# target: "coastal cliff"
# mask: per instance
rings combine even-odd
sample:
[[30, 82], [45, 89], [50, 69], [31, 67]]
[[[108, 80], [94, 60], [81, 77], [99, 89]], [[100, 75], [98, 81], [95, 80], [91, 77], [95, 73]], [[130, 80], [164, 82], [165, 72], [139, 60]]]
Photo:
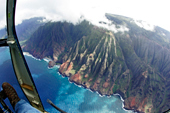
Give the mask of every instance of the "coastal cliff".
[[152, 113], [157, 112], [161, 112], [165, 111], [170, 108], [170, 82], [169, 84], [170, 78], [170, 51], [169, 47], [170, 37], [170, 33], [162, 28], [155, 26], [151, 29], [147, 29], [138, 25], [133, 19], [121, 16], [116, 15], [106, 14], [106, 18], [110, 21], [110, 23], [100, 22], [104, 27], [107, 23], [110, 29], [100, 27], [93, 25], [87, 21], [83, 21], [76, 25], [70, 23], [64, 22], [47, 23], [47, 24], [39, 28], [25, 44], [24, 50], [32, 54], [36, 57], [40, 58], [49, 57], [57, 63], [61, 63], [59, 71], [63, 76], [69, 77], [69, 80], [92, 90], [98, 92], [102, 95], [107, 95], [109, 96], [117, 93], [121, 95], [124, 100], [124, 108], [140, 112]]

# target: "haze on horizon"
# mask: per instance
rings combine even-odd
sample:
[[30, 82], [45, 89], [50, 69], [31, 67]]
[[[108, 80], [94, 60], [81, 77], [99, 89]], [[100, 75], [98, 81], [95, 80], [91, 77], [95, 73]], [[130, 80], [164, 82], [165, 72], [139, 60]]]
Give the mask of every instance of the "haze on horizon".
[[[93, 23], [103, 20], [105, 20], [104, 14], [107, 13], [116, 14], [125, 16], [133, 18], [139, 20], [147, 21], [149, 23], [155, 25], [157, 25], [165, 29], [170, 31], [170, 16], [168, 16], [170, 9], [169, 4], [169, 0], [116, 0], [104, 0], [106, 1], [100, 0], [69, 0], [21, 0], [17, 0], [16, 13], [16, 20], [15, 18], [16, 25], [22, 22], [22, 20], [27, 19], [34, 17], [46, 17], [48, 20], [59, 21], [65, 20], [70, 22], [77, 23], [79, 20], [81, 16], [82, 16]], [[0, 0], [0, 8], [1, 6], [0, 15], [0, 29], [4, 27], [6, 24], [6, 0]]]

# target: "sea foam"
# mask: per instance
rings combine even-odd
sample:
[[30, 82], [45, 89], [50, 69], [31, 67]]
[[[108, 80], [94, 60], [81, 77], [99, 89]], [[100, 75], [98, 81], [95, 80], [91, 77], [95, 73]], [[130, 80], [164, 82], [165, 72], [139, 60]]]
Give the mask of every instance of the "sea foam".
[[34, 56], [27, 52], [23, 52], [23, 55], [28, 56], [36, 60], [40, 61], [42, 60], [34, 57]]

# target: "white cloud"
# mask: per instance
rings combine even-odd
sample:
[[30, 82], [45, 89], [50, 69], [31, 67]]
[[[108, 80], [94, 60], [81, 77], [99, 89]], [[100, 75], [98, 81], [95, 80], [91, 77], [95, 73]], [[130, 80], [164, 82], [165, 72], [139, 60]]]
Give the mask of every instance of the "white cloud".
[[154, 31], [155, 26], [148, 23], [144, 21], [134, 20], [134, 21], [138, 26], [147, 30]]
[[6, 9], [6, 1], [2, 0], [0, 0], [0, 29], [6, 25], [6, 17], [5, 19], [6, 11], [5, 13]]
[[[168, 16], [170, 8], [168, 5], [169, 4], [169, 0], [17, 0], [16, 19], [16, 24], [21, 23], [22, 20], [37, 16], [44, 16], [48, 18], [48, 19], [57, 20], [67, 20], [76, 23], [82, 14], [85, 18], [86, 18], [94, 22], [95, 22], [101, 19], [104, 19], [104, 13], [109, 13], [122, 15], [140, 20], [143, 20], [149, 22], [149, 23], [158, 25], [169, 30], [170, 32], [170, 16]], [[5, 13], [6, 1], [4, 0], [0, 0], [0, 10], [0, 28], [5, 25]]]

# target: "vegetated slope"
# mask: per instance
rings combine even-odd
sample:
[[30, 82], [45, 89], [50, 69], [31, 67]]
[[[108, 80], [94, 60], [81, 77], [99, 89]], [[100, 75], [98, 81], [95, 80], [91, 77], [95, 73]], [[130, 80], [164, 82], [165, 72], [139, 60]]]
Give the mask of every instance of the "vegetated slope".
[[[19, 41], [23, 41], [29, 38], [30, 38], [30, 37], [33, 33], [35, 31], [41, 26], [45, 24], [47, 22], [43, 22], [43, 18], [44, 19], [46, 18], [39, 17], [35, 17], [33, 18], [27, 19], [23, 21], [22, 22], [22, 23], [17, 25], [16, 27], [16, 31]], [[5, 33], [7, 33], [6, 28], [2, 29], [0, 31], [0, 38], [5, 38], [7, 34]]]
[[[54, 60], [58, 60], [59, 55], [63, 52], [63, 53], [67, 52], [72, 45], [82, 37], [85, 35], [90, 34], [90, 30], [92, 25], [86, 26], [90, 23], [86, 21], [83, 21], [81, 24], [77, 25], [73, 25], [72, 23], [62, 22], [50, 22], [39, 28], [26, 43], [26, 45], [24, 48], [24, 50], [29, 52], [35, 56], [35, 57], [40, 58], [49, 57]], [[59, 60], [62, 57], [60, 56]]]
[[116, 15], [106, 14], [106, 16], [110, 21], [110, 23], [104, 22], [103, 23], [111, 28], [117, 29], [117, 31], [112, 31], [89, 24], [90, 22], [84, 21], [77, 25], [69, 24], [71, 23], [63, 22], [47, 23], [46, 25], [39, 28], [26, 43], [27, 46], [24, 49], [40, 59], [47, 56], [53, 58], [57, 62], [63, 62], [59, 70], [64, 76], [68, 76], [70, 80], [85, 87], [93, 90], [98, 92], [103, 95], [110, 95], [118, 93], [125, 99], [124, 103], [126, 109], [132, 109], [139, 112], [161, 112], [165, 111], [170, 108], [170, 59], [169, 40], [170, 33], [162, 28], [156, 26], [151, 30], [147, 30], [143, 27], [139, 27], [133, 19], [121, 16]]
[[43, 22], [43, 20], [46, 18], [40, 17], [36, 17], [32, 18], [25, 20], [20, 24], [16, 26], [16, 30], [19, 40], [22, 41], [27, 39], [30, 38], [30, 37], [38, 28], [46, 23], [47, 22]]

